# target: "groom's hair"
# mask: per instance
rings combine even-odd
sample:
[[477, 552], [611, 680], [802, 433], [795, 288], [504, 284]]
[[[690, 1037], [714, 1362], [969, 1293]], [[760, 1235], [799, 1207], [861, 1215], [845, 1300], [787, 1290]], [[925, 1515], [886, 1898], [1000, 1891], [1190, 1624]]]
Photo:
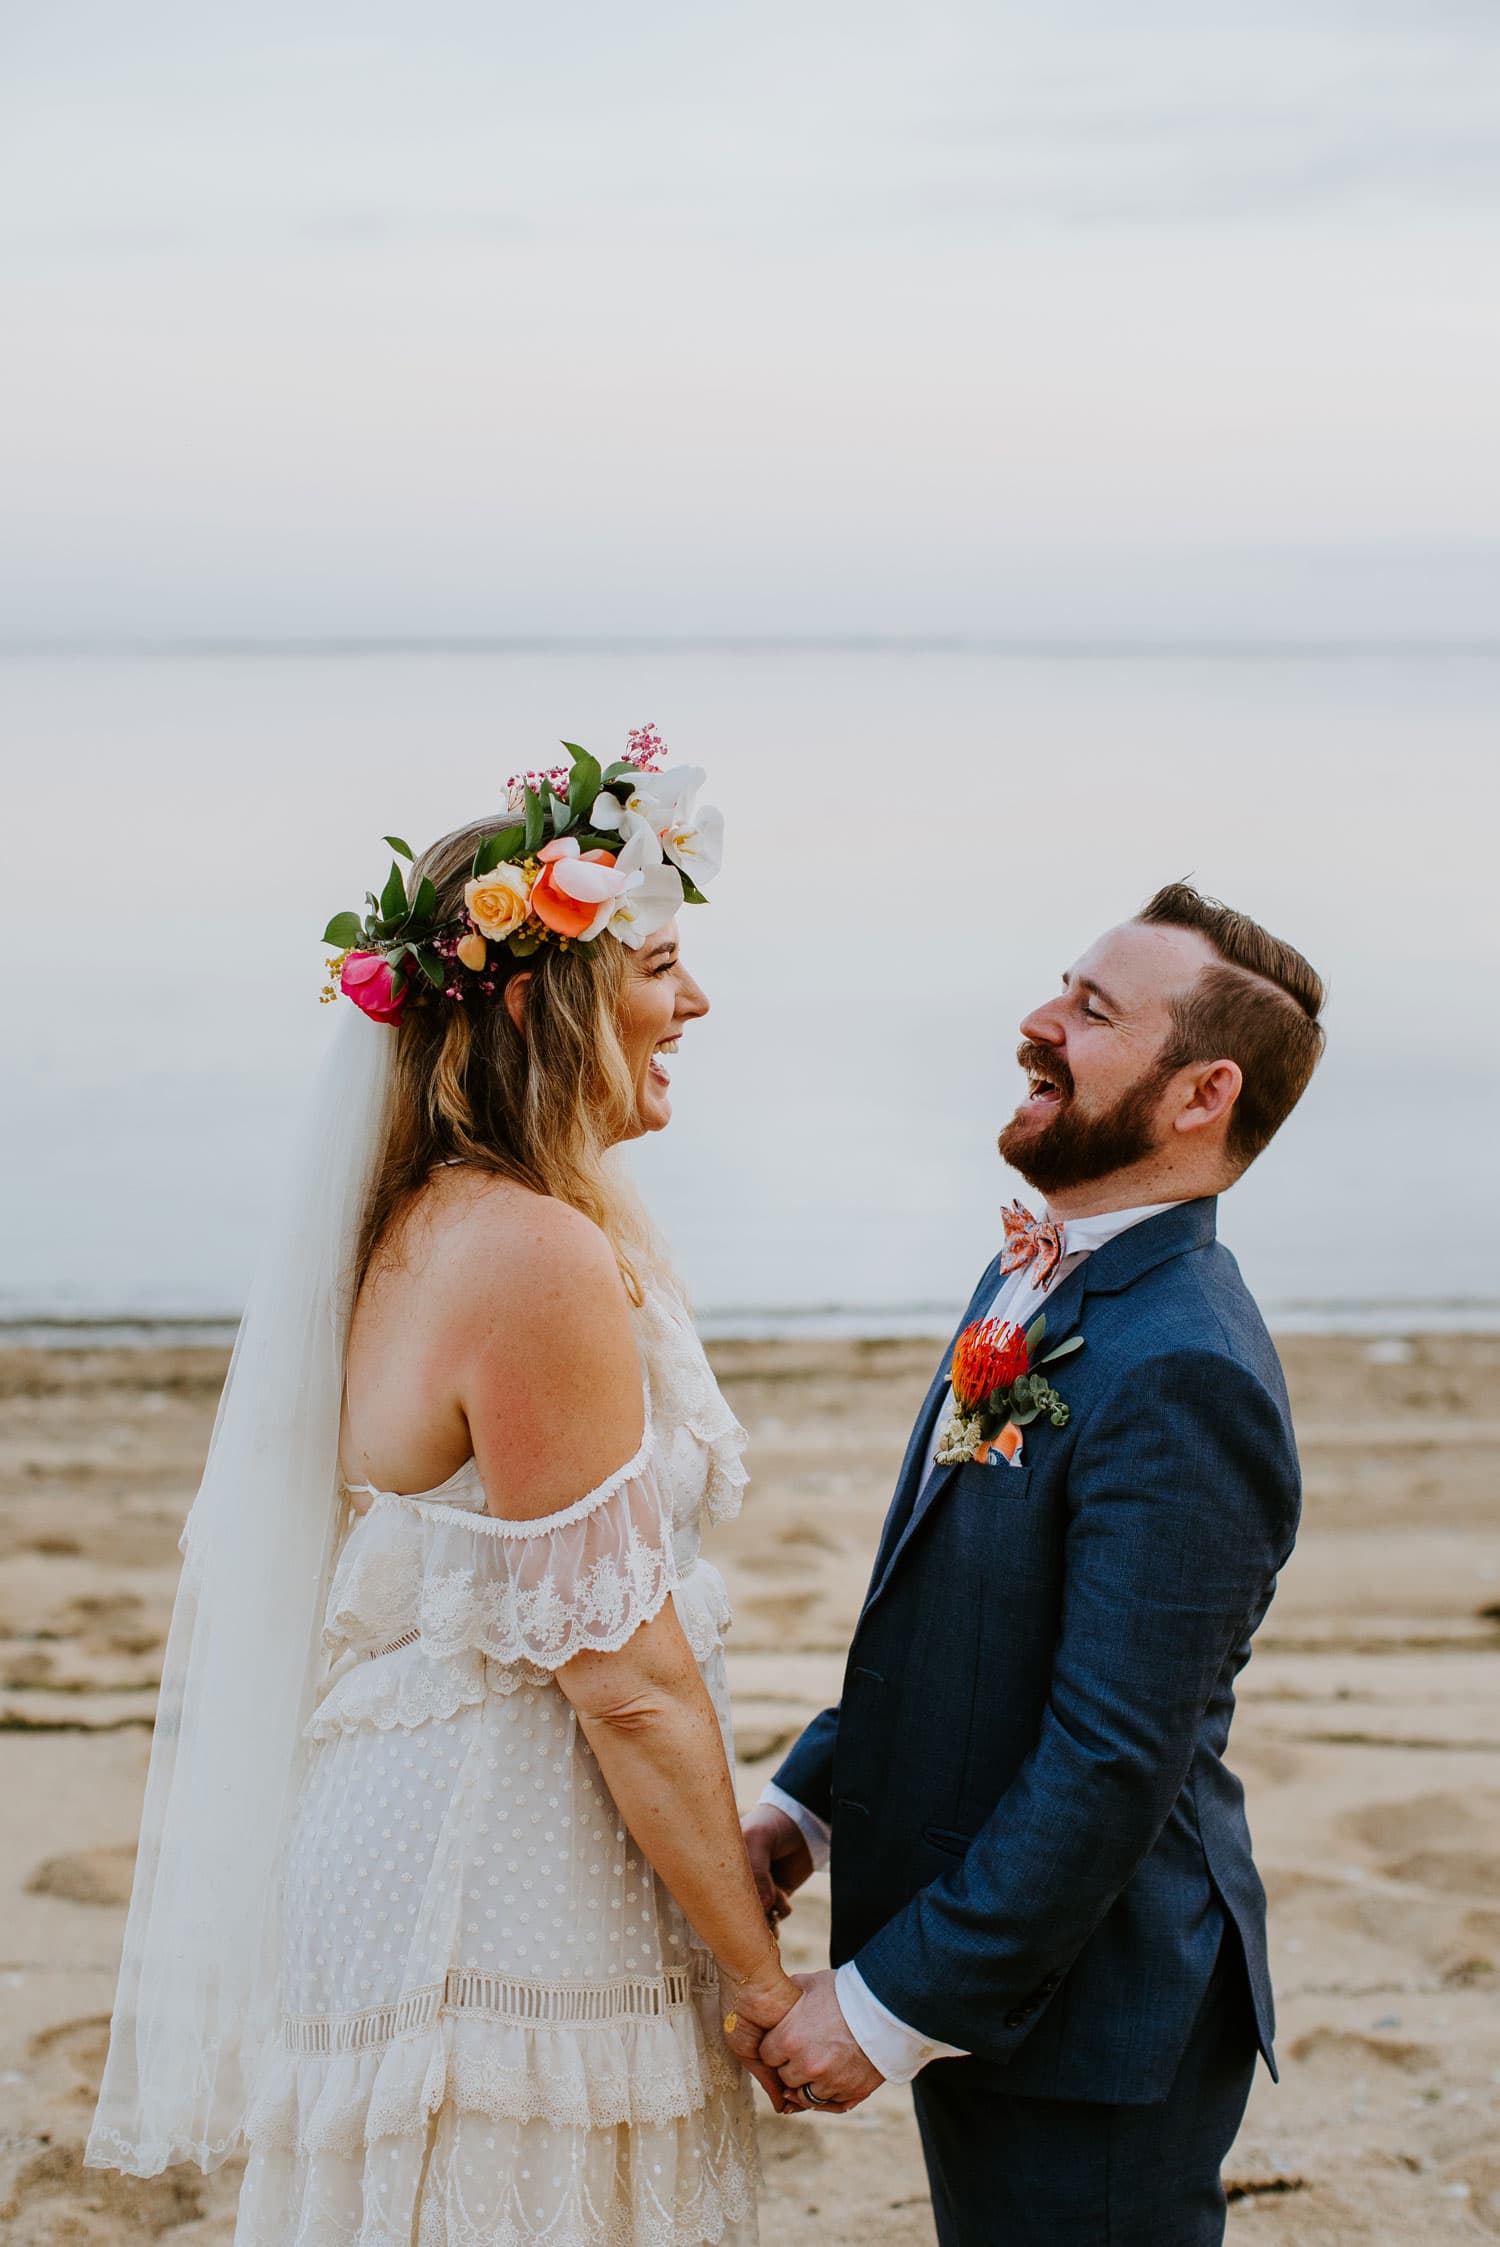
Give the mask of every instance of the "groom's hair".
[[1219, 957], [1171, 1002], [1171, 1024], [1158, 1066], [1163, 1078], [1186, 1066], [1224, 1058], [1237, 1062], [1244, 1083], [1230, 1118], [1226, 1149], [1239, 1174], [1263, 1149], [1300, 1099], [1327, 1042], [1319, 1017], [1326, 996], [1323, 981], [1302, 954], [1246, 916], [1202, 894], [1183, 881], [1159, 889], [1136, 916], [1144, 924], [1192, 929], [1205, 937]]

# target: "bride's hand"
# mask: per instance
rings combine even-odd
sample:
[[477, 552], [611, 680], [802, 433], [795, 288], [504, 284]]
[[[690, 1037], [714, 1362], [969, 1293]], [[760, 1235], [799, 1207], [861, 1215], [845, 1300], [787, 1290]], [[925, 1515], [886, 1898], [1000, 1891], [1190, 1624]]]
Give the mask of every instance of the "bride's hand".
[[759, 2082], [778, 2115], [795, 2107], [777, 2071], [758, 2061], [760, 2042], [801, 1999], [802, 1991], [798, 1983], [782, 1969], [778, 1956], [753, 1978], [738, 1981], [721, 1970], [721, 1995], [724, 2006], [724, 2035], [729, 2048]]

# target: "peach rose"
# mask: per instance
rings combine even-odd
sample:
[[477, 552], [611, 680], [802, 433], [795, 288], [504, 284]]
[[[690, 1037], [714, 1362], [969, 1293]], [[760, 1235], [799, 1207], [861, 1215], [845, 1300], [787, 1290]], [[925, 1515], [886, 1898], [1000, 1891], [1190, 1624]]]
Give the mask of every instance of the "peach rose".
[[531, 901], [531, 893], [525, 874], [513, 864], [502, 864], [483, 876], [469, 881], [465, 886], [464, 899], [469, 916], [475, 927], [484, 936], [500, 942], [512, 934], [525, 922]]
[[543, 864], [531, 894], [531, 912], [556, 934], [573, 939], [582, 938], [594, 926], [604, 902], [620, 894], [626, 884], [614, 874], [615, 854], [601, 849], [581, 853], [574, 838], [564, 838], [547, 846], [540, 854]]

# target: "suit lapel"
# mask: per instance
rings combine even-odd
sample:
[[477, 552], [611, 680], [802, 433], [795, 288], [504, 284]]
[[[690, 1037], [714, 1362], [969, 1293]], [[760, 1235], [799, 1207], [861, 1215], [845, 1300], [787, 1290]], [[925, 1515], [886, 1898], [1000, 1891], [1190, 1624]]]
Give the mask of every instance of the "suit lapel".
[[[1043, 1357], [1078, 1327], [1088, 1293], [1120, 1293], [1162, 1261], [1211, 1244], [1216, 1234], [1216, 1200], [1210, 1198], [1181, 1204], [1131, 1228], [1086, 1257], [1042, 1307], [1047, 1324], [1040, 1348]], [[882, 1596], [916, 1531], [950, 1489], [959, 1467], [936, 1467], [924, 1480], [922, 1475], [931, 1452], [938, 1408], [946, 1394], [953, 1350], [965, 1326], [987, 1309], [998, 1287], [998, 1256], [989, 1268], [948, 1348], [906, 1453], [897, 1498], [888, 1516], [864, 1613]]]
[[[867, 1608], [882, 1594], [906, 1547], [923, 1522], [951, 1488], [959, 1467], [951, 1465], [935, 1467], [921, 1486], [888, 1553], [883, 1550], [879, 1572], [866, 1604]], [[1047, 1323], [1041, 1347], [1043, 1354], [1076, 1328], [1084, 1300], [1089, 1259], [1085, 1259], [1042, 1307]], [[923, 1413], [927, 1426], [926, 1444], [921, 1455], [924, 1462], [930, 1454], [937, 1413]], [[952, 1353], [951, 1345], [943, 1370], [940, 1396], [945, 1393]], [[994, 1468], [997, 1475], [1006, 1471], [1002, 1468]]]
[[987, 1309], [1000, 1285], [998, 1253], [985, 1271], [945, 1351], [938, 1370], [924, 1400], [907, 1447], [872, 1572], [872, 1586], [879, 1587], [905, 1529], [914, 1504], [918, 1501], [934, 1440], [938, 1416], [947, 1393], [953, 1350], [966, 1327]]

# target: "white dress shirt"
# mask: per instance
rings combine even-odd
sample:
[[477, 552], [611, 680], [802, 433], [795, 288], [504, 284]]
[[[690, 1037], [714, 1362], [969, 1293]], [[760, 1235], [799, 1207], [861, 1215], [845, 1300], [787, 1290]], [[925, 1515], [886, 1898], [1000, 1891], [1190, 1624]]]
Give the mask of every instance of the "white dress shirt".
[[[964, 2050], [927, 2037], [894, 2015], [870, 1989], [851, 1960], [836, 1970], [835, 1992], [849, 2031], [871, 2062], [889, 2082], [907, 2083], [934, 2058], [967, 2056]], [[987, 1315], [1023, 1327], [1090, 1253], [1129, 1228], [1176, 1205], [1163, 1202], [1066, 1221], [1063, 1227], [1063, 1253], [1045, 1288], [1035, 1285], [1035, 1262], [1003, 1277]], [[815, 1870], [827, 1864], [830, 1852], [830, 1826], [772, 1782], [763, 1789], [760, 1802], [780, 1809], [795, 1822], [809, 1844]], [[947, 1414], [941, 1408], [935, 1425], [940, 1429]], [[937, 1434], [927, 1472], [935, 1462]]]

